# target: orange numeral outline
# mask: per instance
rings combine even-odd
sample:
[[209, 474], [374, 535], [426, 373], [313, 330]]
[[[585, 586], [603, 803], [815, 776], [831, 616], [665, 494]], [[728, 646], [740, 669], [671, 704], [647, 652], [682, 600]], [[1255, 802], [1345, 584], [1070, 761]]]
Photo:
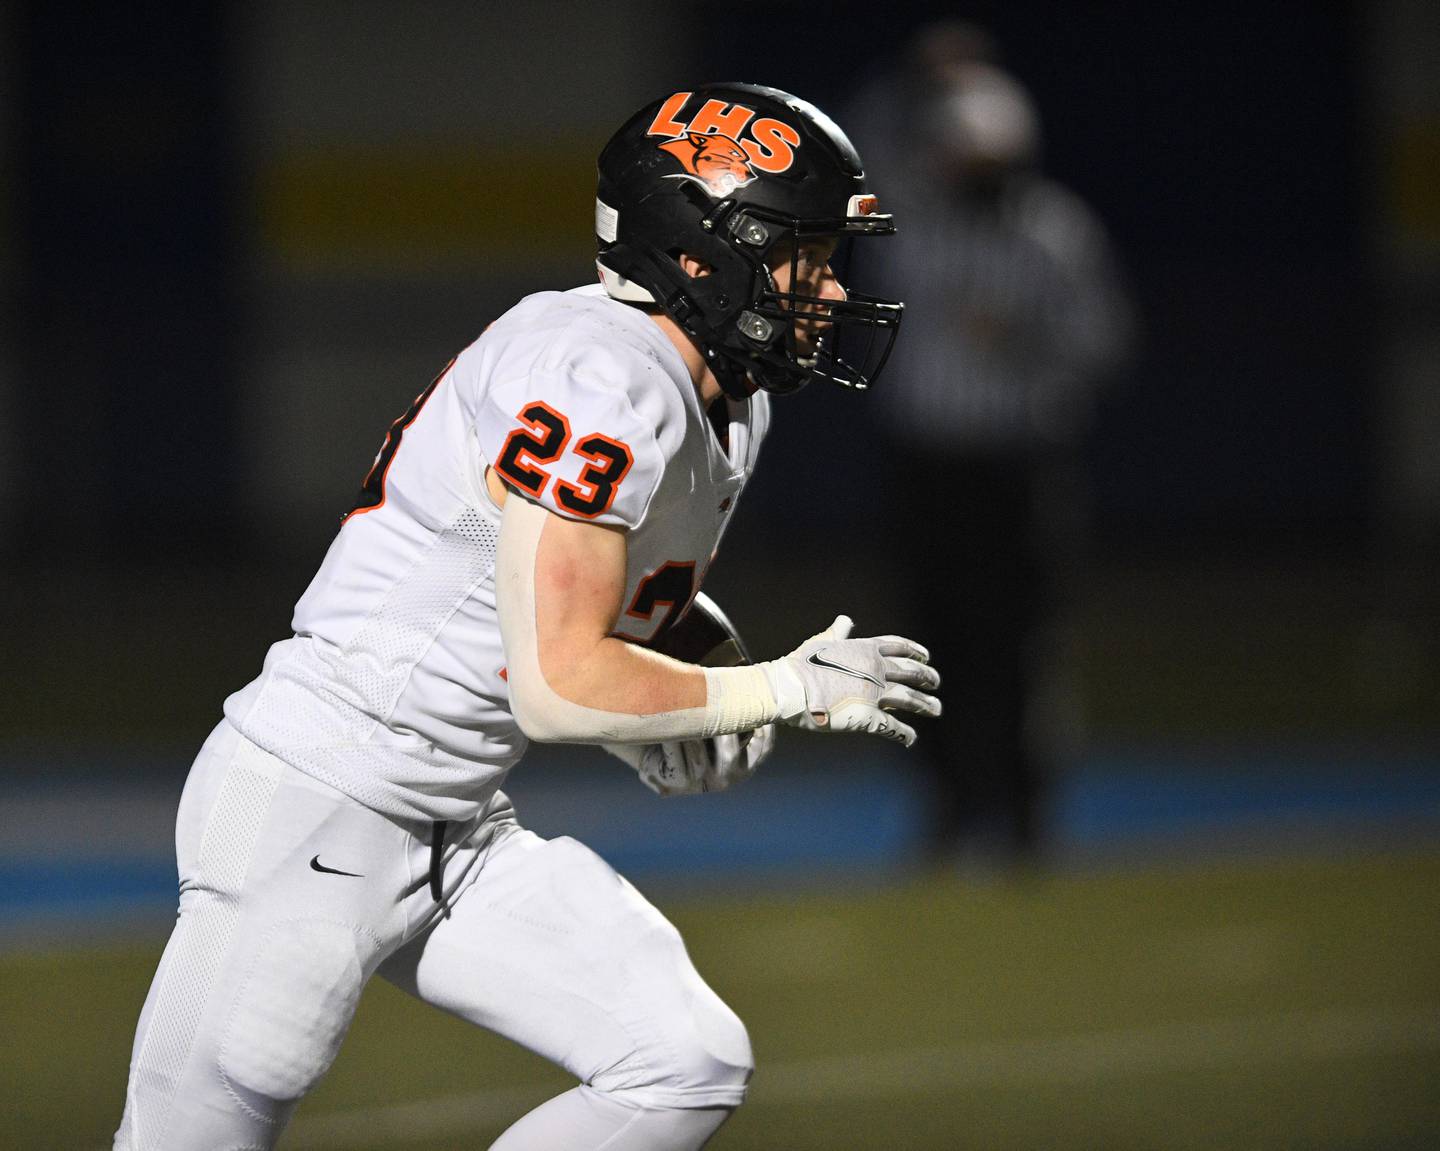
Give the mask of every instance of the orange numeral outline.
[[[543, 401], [531, 401], [522, 408], [515, 419], [527, 426], [511, 429], [494, 466], [504, 480], [539, 499], [553, 476], [541, 465], [553, 464], [563, 453], [572, 436], [570, 422], [564, 414]], [[582, 518], [593, 519], [610, 510], [618, 488], [634, 463], [633, 452], [624, 442], [601, 433], [592, 433], [581, 439], [571, 452], [588, 461], [576, 483], [557, 480], [553, 494], [557, 505]]]
[[[595, 432], [579, 442], [573, 450], [575, 454], [592, 461], [581, 472], [578, 485], [563, 481], [558, 482], [554, 493], [556, 502], [572, 512], [585, 518], [594, 518], [608, 511], [613, 503], [619, 485], [628, 473], [634, 461], [633, 453], [624, 442]], [[603, 446], [616, 449], [621, 455], [611, 454], [599, 449]]]
[[[570, 423], [565, 415], [542, 401], [535, 401], [525, 405], [515, 418], [529, 428], [515, 428], [509, 433], [495, 466], [497, 471], [507, 480], [537, 498], [541, 497], [552, 476], [544, 467], [526, 465], [524, 457], [528, 457], [534, 464], [548, 464], [560, 457], [571, 437]], [[543, 438], [535, 434], [543, 429], [546, 434]], [[545, 420], [546, 415], [552, 417], [555, 423]]]
[[696, 563], [692, 561], [667, 561], [641, 579], [625, 615], [647, 621], [654, 619], [657, 609], [664, 607], [668, 609], [661, 617], [647, 642], [651, 642], [683, 615], [698, 589], [696, 577]]

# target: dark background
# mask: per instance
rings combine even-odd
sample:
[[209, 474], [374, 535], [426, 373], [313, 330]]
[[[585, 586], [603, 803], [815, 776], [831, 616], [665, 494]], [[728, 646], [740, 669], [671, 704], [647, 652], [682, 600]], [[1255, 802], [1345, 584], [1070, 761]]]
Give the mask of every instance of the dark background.
[[[914, 759], [878, 741], [784, 733], [758, 777], [725, 795], [659, 801], [599, 753], [535, 748], [506, 784], [530, 827], [580, 838], [637, 881], [682, 930], [695, 962], [750, 1026], [760, 1063], [751, 1098], [717, 1146], [1432, 1148], [1437, 1142], [1440, 740], [1440, 6], [1429, 1], [926, 4], [322, 0], [98, 5], [71, 0], [0, 0], [0, 1015], [10, 1028], [6, 1147], [103, 1146], [119, 1115], [134, 1023], [175, 911], [174, 816], [184, 772], [228, 695], [254, 677], [329, 543], [389, 425], [457, 351], [524, 292], [591, 281], [594, 157], [612, 129], [648, 100], [711, 78], [773, 83], [838, 116], [925, 21], [950, 14], [984, 19], [1039, 108], [1047, 171], [1086, 198], [1111, 230], [1140, 314], [1139, 354], [1104, 396], [1087, 453], [1090, 544], [1056, 662], [1073, 713], [1043, 866], [997, 874], [965, 861], [918, 867], [926, 789]], [[847, 611], [871, 634], [896, 626], [904, 568], [944, 562], [965, 540], [895, 537], [887, 494], [897, 467], [872, 437], [885, 380], [865, 397], [816, 388], [776, 403], [777, 426], [707, 584], [766, 658]], [[337, 1065], [286, 1137], [294, 1147], [480, 1146], [563, 1078], [513, 1047], [374, 984]]]
[[[987, 19], [1044, 112], [1047, 168], [1097, 207], [1122, 249], [1145, 315], [1145, 353], [1096, 436], [1097, 522], [1107, 546], [1124, 549], [1364, 548], [1374, 527], [1377, 460], [1376, 426], [1377, 276], [1367, 264], [1366, 225], [1380, 211], [1375, 140], [1365, 132], [1361, 17], [1342, 5], [1107, 6], [1085, 15], [1050, 3], [964, 6]], [[103, 554], [150, 559], [177, 540], [227, 553], [227, 540], [254, 534], [256, 524], [236, 506], [239, 441], [232, 416], [245, 378], [237, 357], [246, 322], [232, 268], [248, 244], [245, 158], [236, 154], [235, 70], [224, 5], [158, 6], [138, 15], [63, 3], [20, 6], [21, 78], [15, 153], [20, 330], [24, 379], [64, 379], [65, 402], [86, 409], [82, 438], [22, 437], [25, 475], [48, 477], [49, 500], [28, 501], [19, 544], [95, 559], [97, 541], [74, 522], [104, 522]], [[843, 109], [861, 75], [939, 9], [929, 5], [888, 5], [883, 23], [843, 3], [822, 20], [802, 5], [767, 8], [761, 37], [750, 19], [706, 21], [694, 65], [697, 76], [755, 75], [799, 92], [827, 108]], [[803, 415], [781, 424], [787, 471], [827, 475], [832, 465], [798, 437], [822, 406], [853, 434], [842, 398], [807, 396]], [[52, 386], [17, 388], [19, 425], [43, 428], [57, 401]]]
[[[284, 625], [388, 423], [432, 372], [523, 291], [589, 279], [587, 182], [612, 116], [689, 77], [736, 77], [790, 88], [837, 113], [924, 21], [952, 13], [985, 20], [1041, 110], [1046, 169], [1089, 201], [1111, 229], [1141, 313], [1140, 354], [1104, 399], [1090, 448], [1092, 559], [1075, 642], [1092, 733], [1103, 739], [1357, 738], [1412, 743], [1436, 735], [1436, 493], [1427, 485], [1436, 319], [1436, 213], [1416, 187], [1434, 189], [1435, 21], [1422, 4], [800, 5], [632, 6], [640, 37], [617, 15], [606, 40], [531, 35], [547, 15], [501, 20], [461, 5], [151, 5], [137, 12], [64, 2], [7, 4], [7, 329], [0, 550], [7, 574], [0, 739], [19, 770], [38, 770], [77, 749], [190, 748]], [[862, 398], [814, 389], [782, 404], [766, 461], [711, 578], [767, 655], [844, 609], [881, 627], [896, 565], [938, 561], [956, 541], [886, 539], [882, 457], [865, 430], [884, 385]], [[550, 79], [562, 63], [595, 124]]]

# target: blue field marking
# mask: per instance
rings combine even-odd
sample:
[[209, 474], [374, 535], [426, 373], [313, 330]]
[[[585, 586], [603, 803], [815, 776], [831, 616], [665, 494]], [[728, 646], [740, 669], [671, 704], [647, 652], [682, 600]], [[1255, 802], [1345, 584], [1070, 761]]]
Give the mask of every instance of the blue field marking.
[[177, 877], [174, 859], [152, 858], [92, 858], [79, 861], [36, 858], [0, 858], [0, 917], [71, 908], [78, 913], [116, 903], [152, 902], [163, 899], [174, 905], [177, 899]]
[[[835, 758], [828, 740], [782, 740], [783, 753], [753, 780], [725, 794], [661, 799], [644, 788], [626, 768], [594, 751], [544, 752], [515, 770], [507, 787], [523, 823], [545, 836], [568, 835], [583, 841], [636, 881], [698, 882], [828, 873], [883, 877], [913, 865], [920, 858], [927, 786], [914, 758], [897, 749], [846, 741]], [[1176, 844], [1208, 843], [1219, 852], [1238, 837], [1300, 831], [1315, 842], [1347, 843], [1354, 832], [1400, 829], [1440, 837], [1440, 754], [1428, 752], [1340, 752], [1324, 749], [1226, 749], [1215, 751], [1134, 748], [1096, 750], [1056, 783], [1051, 804], [1052, 858], [1061, 862], [1112, 852], [1144, 853]], [[95, 777], [50, 793], [39, 791], [7, 798], [10, 836], [0, 838], [0, 916], [10, 928], [40, 919], [101, 921], [108, 915], [173, 913], [177, 896], [171, 835], [178, 787], [152, 788], [154, 812], [130, 810], [125, 821], [108, 822], [106, 840], [54, 833], [26, 819], [27, 801], [38, 813], [113, 806], [119, 782]]]
[[1440, 822], [1440, 759], [1418, 753], [1380, 755], [1263, 751], [1231, 752], [1208, 758], [1166, 756], [1141, 750], [1094, 755], [1057, 782], [1054, 799], [1054, 830], [1059, 848], [1095, 849], [1119, 842], [1186, 836], [1211, 831], [1296, 828]]
[[656, 797], [619, 764], [597, 764], [595, 772], [517, 776], [509, 790], [522, 822], [544, 836], [569, 835], [585, 842], [625, 874], [673, 876], [709, 872], [719, 875], [799, 869], [861, 868], [886, 871], [908, 861], [918, 849], [925, 797], [917, 781], [901, 772], [878, 770], [871, 764], [830, 765], [823, 771], [778, 771], [717, 795]]

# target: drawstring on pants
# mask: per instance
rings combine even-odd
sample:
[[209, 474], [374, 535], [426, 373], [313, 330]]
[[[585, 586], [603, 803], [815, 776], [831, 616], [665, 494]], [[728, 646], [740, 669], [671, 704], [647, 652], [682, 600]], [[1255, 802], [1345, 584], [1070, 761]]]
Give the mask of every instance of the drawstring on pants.
[[445, 834], [449, 821], [435, 821], [432, 826], [431, 851], [429, 877], [430, 890], [436, 903], [442, 902], [443, 855]]

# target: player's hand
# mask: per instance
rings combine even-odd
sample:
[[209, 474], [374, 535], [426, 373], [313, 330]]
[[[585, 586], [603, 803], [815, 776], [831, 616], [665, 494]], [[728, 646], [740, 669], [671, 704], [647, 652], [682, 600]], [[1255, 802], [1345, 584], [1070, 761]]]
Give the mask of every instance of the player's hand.
[[932, 718], [941, 714], [941, 703], [932, 693], [940, 684], [939, 672], [928, 666], [928, 652], [918, 644], [898, 636], [850, 638], [853, 621], [842, 615], [825, 631], [809, 639], [787, 657], [760, 665], [766, 672], [779, 707], [779, 722], [814, 731], [858, 731], [876, 734], [910, 747], [916, 739], [915, 730], [890, 713], [901, 711]]
[[774, 725], [766, 725], [752, 732], [720, 735], [712, 739], [680, 741], [643, 745], [605, 745], [605, 750], [634, 768], [642, 782], [658, 795], [665, 796], [722, 791], [750, 777], [771, 751], [774, 741]]

